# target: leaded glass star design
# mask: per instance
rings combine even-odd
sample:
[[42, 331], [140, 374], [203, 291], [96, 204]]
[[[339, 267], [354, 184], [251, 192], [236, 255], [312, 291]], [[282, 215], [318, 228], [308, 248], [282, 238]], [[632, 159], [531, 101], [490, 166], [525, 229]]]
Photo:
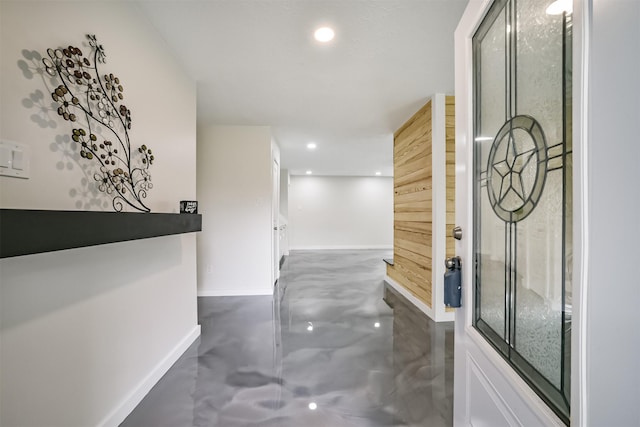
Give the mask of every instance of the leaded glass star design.
[[491, 205], [495, 213], [503, 220], [509, 222], [516, 222], [522, 220], [532, 212], [541, 196], [545, 181], [547, 166], [547, 153], [545, 137], [541, 127], [535, 119], [529, 116], [521, 115], [508, 120], [502, 127], [495, 138], [490, 151], [487, 166], [487, 189]]
[[503, 203], [510, 192], [513, 192], [522, 203], [525, 203], [531, 188], [526, 189], [523, 179], [523, 172], [535, 156], [535, 147], [522, 152], [519, 152], [513, 133], [509, 131], [507, 145], [506, 154], [502, 160], [492, 165], [493, 169], [501, 178], [499, 197], [498, 203]]

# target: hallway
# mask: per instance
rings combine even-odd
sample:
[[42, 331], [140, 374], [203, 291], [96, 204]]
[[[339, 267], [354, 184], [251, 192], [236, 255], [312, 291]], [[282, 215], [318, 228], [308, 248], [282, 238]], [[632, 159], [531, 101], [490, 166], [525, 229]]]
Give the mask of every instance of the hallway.
[[[274, 298], [268, 296], [199, 298], [198, 305], [202, 334], [129, 416], [120, 427], [157, 427], [218, 426], [222, 427], [269, 426], [341, 427], [354, 426], [448, 426], [452, 423], [453, 362], [453, 323], [437, 325], [390, 289], [383, 289], [384, 265], [382, 258], [390, 256], [389, 251], [367, 250], [363, 251], [293, 251], [284, 264]], [[393, 310], [382, 300], [383, 293], [390, 304]]]

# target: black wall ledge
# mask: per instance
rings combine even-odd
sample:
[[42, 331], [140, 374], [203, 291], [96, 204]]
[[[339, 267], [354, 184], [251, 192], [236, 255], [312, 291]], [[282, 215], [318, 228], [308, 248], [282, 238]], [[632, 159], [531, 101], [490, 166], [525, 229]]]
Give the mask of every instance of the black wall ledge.
[[141, 213], [78, 211], [0, 209], [0, 258], [4, 258], [120, 242], [201, 231], [202, 227], [202, 214]]

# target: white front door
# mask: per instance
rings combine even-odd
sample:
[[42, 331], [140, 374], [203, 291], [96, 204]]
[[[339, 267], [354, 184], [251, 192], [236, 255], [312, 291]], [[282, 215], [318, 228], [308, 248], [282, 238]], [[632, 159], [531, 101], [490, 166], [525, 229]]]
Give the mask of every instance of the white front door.
[[[572, 88], [572, 12], [548, 8], [555, 0], [471, 0], [456, 32], [456, 221], [463, 231], [463, 238], [457, 243], [456, 252], [462, 259], [463, 279], [463, 307], [456, 310], [454, 420], [455, 426], [561, 426], [569, 423], [571, 395], [571, 342], [573, 249], [572, 226], [573, 217]], [[572, 3], [561, 0], [556, 2], [559, 7]]]

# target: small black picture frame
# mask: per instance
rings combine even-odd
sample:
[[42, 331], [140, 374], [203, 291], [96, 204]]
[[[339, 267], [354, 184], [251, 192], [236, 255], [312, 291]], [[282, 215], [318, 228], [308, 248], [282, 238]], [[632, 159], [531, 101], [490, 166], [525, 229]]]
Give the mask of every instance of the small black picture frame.
[[196, 201], [180, 201], [180, 213], [195, 214], [199, 213], [198, 212], [198, 202]]

